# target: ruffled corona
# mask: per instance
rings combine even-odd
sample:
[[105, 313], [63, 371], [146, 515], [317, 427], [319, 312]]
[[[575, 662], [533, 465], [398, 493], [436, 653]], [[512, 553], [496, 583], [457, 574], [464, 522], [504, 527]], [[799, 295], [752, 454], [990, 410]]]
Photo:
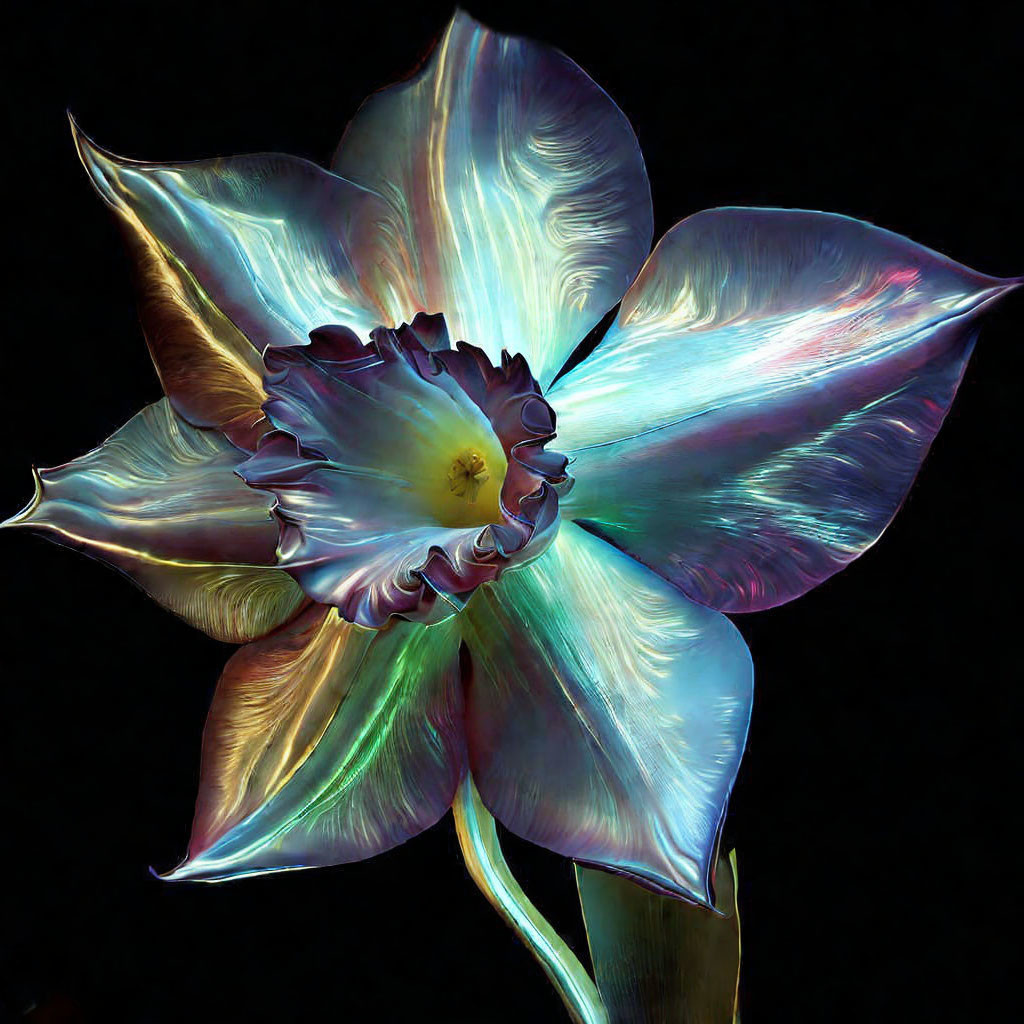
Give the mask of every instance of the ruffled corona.
[[480, 348], [461, 342], [452, 350], [443, 317], [420, 314], [396, 330], [378, 327], [365, 346], [349, 327], [325, 326], [312, 331], [309, 346], [267, 350], [264, 411], [273, 427], [237, 472], [250, 486], [272, 492], [280, 525], [278, 561], [314, 600], [336, 607], [344, 618], [363, 627], [381, 627], [393, 616], [434, 623], [459, 610], [479, 584], [497, 579], [503, 570], [532, 560], [549, 546], [558, 525], [558, 494], [568, 482], [565, 457], [544, 449], [555, 433], [555, 418], [522, 356], [504, 357], [495, 368]]

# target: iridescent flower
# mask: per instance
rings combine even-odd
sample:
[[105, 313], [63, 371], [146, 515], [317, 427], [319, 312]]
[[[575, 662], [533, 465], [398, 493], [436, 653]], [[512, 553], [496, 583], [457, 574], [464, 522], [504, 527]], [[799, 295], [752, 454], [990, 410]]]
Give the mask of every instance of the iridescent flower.
[[[612, 100], [569, 58], [545, 46], [492, 32], [459, 12], [422, 71], [367, 100], [348, 127], [329, 170], [276, 153], [171, 165], [118, 159], [74, 129], [79, 154], [99, 193], [118, 216], [137, 261], [144, 331], [166, 395], [81, 459], [36, 474], [36, 496], [8, 525], [28, 526], [112, 563], [168, 608], [216, 638], [246, 645], [227, 662], [205, 729], [199, 799], [187, 858], [168, 878], [207, 880], [365, 859], [418, 834], [452, 808], [472, 875], [529, 943], [581, 1020], [604, 1019], [595, 987], [518, 890], [499, 856], [493, 822], [578, 862], [638, 883], [628, 900], [675, 900], [711, 909], [720, 829], [745, 742], [753, 689], [750, 655], [725, 613], [764, 610], [803, 594], [869, 548], [893, 517], [947, 412], [975, 340], [977, 313], [1021, 281], [983, 276], [902, 237], [841, 215], [773, 209], [712, 209], [678, 222], [648, 255], [653, 227], [649, 182], [634, 133]], [[617, 923], [599, 881], [580, 885], [592, 942]], [[575, 348], [617, 303], [619, 311], [592, 353], [576, 366]], [[621, 1015], [621, 990], [600, 976], [601, 996]]]

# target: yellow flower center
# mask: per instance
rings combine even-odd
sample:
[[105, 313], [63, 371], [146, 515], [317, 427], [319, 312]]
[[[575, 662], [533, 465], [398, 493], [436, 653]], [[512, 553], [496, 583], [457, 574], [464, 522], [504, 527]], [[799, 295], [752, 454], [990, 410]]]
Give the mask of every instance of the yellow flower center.
[[507, 462], [497, 437], [488, 429], [465, 429], [470, 424], [462, 424], [461, 429], [446, 431], [436, 436], [437, 445], [427, 458], [420, 462], [418, 491], [426, 512], [433, 521], [443, 526], [459, 528], [501, 522], [500, 495], [507, 468]]
[[447, 476], [450, 491], [455, 495], [463, 498], [470, 503], [475, 503], [482, 487], [490, 478], [485, 460], [481, 454], [474, 449], [466, 449], [454, 458]]

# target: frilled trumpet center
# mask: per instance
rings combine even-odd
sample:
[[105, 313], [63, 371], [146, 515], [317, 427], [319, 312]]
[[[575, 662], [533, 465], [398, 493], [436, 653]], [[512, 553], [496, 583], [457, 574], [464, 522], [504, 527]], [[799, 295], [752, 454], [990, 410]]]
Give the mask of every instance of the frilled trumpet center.
[[458, 610], [478, 586], [539, 555], [553, 539], [558, 523], [558, 491], [567, 488], [566, 458], [544, 448], [554, 436], [555, 418], [522, 356], [503, 356], [501, 366], [493, 366], [482, 350], [460, 341], [452, 350], [442, 316], [417, 315], [412, 324], [374, 330], [366, 346], [346, 327], [328, 326], [312, 331], [309, 346], [267, 350], [264, 412], [273, 426], [238, 472], [249, 485], [273, 492], [280, 526], [278, 559], [314, 600], [335, 606], [346, 620], [377, 628], [394, 616], [434, 622]]

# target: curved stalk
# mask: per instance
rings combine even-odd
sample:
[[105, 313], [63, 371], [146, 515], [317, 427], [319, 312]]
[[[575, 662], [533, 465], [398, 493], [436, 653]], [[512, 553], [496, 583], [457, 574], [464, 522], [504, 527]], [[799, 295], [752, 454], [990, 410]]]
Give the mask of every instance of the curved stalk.
[[527, 897], [511, 873], [501, 851], [493, 818], [484, 805], [471, 778], [467, 776], [459, 787], [453, 805], [457, 834], [467, 867], [475, 883], [535, 957], [555, 987], [576, 1024], [608, 1024], [608, 1016], [594, 982], [575, 955]]

